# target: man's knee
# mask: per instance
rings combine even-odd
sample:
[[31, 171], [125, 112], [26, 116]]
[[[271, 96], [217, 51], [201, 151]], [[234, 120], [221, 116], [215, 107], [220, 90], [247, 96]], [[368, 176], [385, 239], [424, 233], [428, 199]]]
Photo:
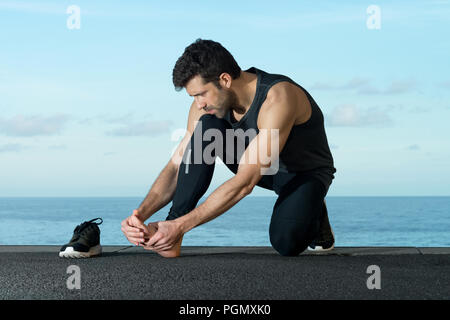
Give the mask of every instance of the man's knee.
[[301, 243], [302, 244], [296, 243], [294, 239], [278, 240], [272, 240], [272, 236], [271, 238], [271, 242], [272, 246], [280, 255], [285, 256], [297, 256], [304, 251], [305, 251], [309, 244], [309, 243], [305, 242]]
[[269, 231], [270, 241], [273, 247], [280, 255], [285, 256], [297, 256], [304, 251], [305, 251], [308, 246], [312, 240], [307, 236], [306, 232], [297, 227], [292, 221], [276, 221], [272, 220]]

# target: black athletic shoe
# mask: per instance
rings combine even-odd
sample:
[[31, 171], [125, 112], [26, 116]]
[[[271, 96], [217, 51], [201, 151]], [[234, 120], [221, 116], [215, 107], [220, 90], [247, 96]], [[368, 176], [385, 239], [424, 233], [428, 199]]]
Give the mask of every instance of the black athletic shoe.
[[319, 234], [315, 240], [310, 244], [308, 250], [316, 252], [325, 252], [333, 250], [335, 241], [333, 232], [329, 222], [327, 210], [325, 202], [324, 201], [325, 210], [321, 217]]
[[[100, 230], [98, 226], [104, 221], [100, 218], [96, 218], [89, 221], [86, 221], [79, 225], [74, 229], [74, 233], [72, 238], [68, 244], [66, 244], [60, 249], [59, 256], [65, 258], [86, 258], [98, 255], [102, 252], [102, 248], [100, 244]], [[99, 223], [93, 222], [98, 219], [102, 220]]]

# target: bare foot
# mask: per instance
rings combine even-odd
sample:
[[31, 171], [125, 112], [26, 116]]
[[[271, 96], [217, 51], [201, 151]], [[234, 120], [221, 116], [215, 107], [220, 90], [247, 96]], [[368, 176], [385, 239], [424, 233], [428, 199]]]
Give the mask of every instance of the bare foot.
[[[162, 256], [166, 258], [172, 258], [180, 256], [182, 239], [183, 239], [183, 235], [172, 249], [163, 251], [153, 251], [155, 252]], [[155, 228], [152, 224], [148, 224], [147, 228], [149, 232], [149, 238], [153, 236], [157, 231], [156, 226]]]

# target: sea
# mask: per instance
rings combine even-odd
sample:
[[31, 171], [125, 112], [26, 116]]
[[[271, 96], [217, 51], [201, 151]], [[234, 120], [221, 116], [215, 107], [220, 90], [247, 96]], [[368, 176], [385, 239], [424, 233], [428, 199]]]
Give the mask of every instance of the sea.
[[[330, 220], [336, 239], [335, 246], [405, 246], [428, 247], [450, 247], [450, 197], [339, 197], [327, 196], [326, 200]], [[121, 221], [131, 214], [133, 210], [139, 206], [143, 199], [139, 197], [85, 197], [25, 198], [15, 197], [13, 198], [0, 198], [0, 245], [62, 245], [68, 242], [72, 236], [75, 227], [80, 223], [99, 217], [103, 218], [103, 223], [99, 226], [101, 231], [101, 244], [106, 245], [130, 245], [121, 231]], [[219, 217], [190, 231], [184, 236], [183, 245], [190, 246], [270, 246], [268, 230], [273, 207], [277, 198], [268, 196], [250, 196], [245, 198]], [[170, 208], [170, 203], [146, 221], [151, 222], [165, 220]]]

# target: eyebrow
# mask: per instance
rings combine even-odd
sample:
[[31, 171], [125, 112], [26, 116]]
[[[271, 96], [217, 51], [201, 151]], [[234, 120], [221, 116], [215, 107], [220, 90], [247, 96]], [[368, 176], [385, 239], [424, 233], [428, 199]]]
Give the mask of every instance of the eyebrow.
[[206, 93], [207, 90], [206, 90], [204, 91], [203, 91], [199, 93], [192, 95], [188, 94], [192, 97], [193, 97]]

